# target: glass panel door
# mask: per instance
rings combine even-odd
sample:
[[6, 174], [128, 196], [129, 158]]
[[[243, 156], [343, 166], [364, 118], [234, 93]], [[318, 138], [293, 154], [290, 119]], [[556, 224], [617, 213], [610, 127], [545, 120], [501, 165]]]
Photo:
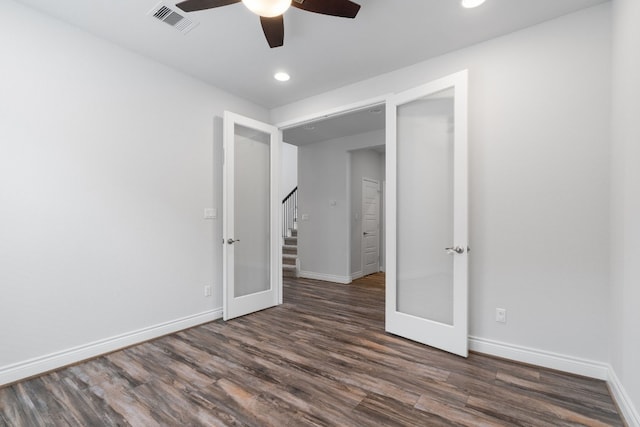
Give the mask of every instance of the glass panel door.
[[224, 145], [225, 149], [223, 210], [224, 248], [223, 276], [224, 280], [224, 319], [226, 320], [276, 305], [278, 301], [279, 285], [279, 270], [278, 219], [277, 202], [278, 198], [277, 179], [279, 133], [276, 128], [226, 111], [224, 121]]
[[387, 202], [388, 226], [387, 253], [389, 254], [386, 321], [388, 331], [457, 354], [467, 356], [467, 152], [466, 129], [466, 72], [462, 72], [394, 96], [388, 104], [387, 167], [390, 175]]

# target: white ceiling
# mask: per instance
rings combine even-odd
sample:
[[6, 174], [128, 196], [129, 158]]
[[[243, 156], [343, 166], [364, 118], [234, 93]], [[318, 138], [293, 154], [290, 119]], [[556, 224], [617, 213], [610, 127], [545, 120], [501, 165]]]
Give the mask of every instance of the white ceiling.
[[306, 145], [317, 142], [332, 140], [338, 138], [342, 138], [376, 130], [381, 130], [385, 128], [385, 105], [371, 106], [360, 110], [347, 112], [347, 113], [321, 119], [289, 128], [283, 130], [283, 141], [298, 146]]
[[[291, 8], [285, 15], [285, 45], [271, 50], [265, 40], [257, 17], [240, 4], [186, 14], [188, 18], [199, 22], [199, 26], [186, 35], [146, 14], [159, 0], [17, 0], [23, 3], [84, 29], [96, 35], [268, 108], [282, 105], [403, 67], [608, 0], [489, 0], [478, 9], [463, 9], [456, 0], [355, 0], [363, 6], [355, 20], [320, 15]], [[293, 78], [287, 83], [278, 83], [273, 78], [274, 71], [286, 69]], [[173, 7], [176, 1], [166, 1], [166, 5]]]

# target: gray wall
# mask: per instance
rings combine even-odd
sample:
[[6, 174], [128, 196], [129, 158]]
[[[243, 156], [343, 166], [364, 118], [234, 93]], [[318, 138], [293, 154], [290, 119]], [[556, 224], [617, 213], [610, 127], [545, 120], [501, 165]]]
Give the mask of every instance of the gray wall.
[[611, 167], [612, 173], [612, 240], [611, 244], [612, 298], [611, 308], [613, 340], [611, 348], [612, 363], [616, 373], [627, 392], [629, 400], [636, 406], [635, 423], [640, 426], [640, 363], [640, 271], [640, 120], [640, 51], [638, 47], [640, 39], [640, 3], [636, 0], [613, 0], [613, 7], [613, 90], [612, 121], [613, 151]]
[[[298, 249], [301, 275], [340, 282], [349, 282], [351, 278], [351, 240], [350, 227], [351, 207], [349, 203], [350, 181], [350, 158], [349, 151], [384, 144], [384, 131], [377, 131], [344, 138], [321, 142], [299, 147], [298, 180], [299, 189], [298, 214]], [[307, 215], [308, 219], [304, 220], [302, 215]]]
[[[28, 360], [52, 355], [53, 365], [40, 365], [44, 369], [91, 355], [92, 349], [107, 349], [97, 344], [123, 334], [136, 341], [135, 331], [152, 327], [215, 315], [222, 304], [221, 271], [221, 220], [203, 220], [203, 209], [215, 206], [221, 214], [221, 133], [219, 117], [226, 108], [264, 121], [269, 117], [266, 110], [15, 3], [3, 2], [2, 9], [6, 24], [0, 27], [0, 39], [12, 41], [0, 44], [2, 71], [0, 105], [0, 310], [0, 384], [16, 372], [32, 373]], [[214, 286], [213, 297], [204, 297], [204, 285]]]

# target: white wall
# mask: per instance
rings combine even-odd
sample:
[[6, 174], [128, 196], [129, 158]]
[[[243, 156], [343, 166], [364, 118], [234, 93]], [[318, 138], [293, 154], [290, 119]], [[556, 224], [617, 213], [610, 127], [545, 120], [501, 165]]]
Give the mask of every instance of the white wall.
[[386, 229], [385, 208], [386, 186], [386, 153], [380, 157], [383, 180], [381, 187], [381, 217], [380, 215], [381, 223], [381, 240], [380, 263], [380, 268], [382, 272], [386, 271]]
[[[382, 158], [384, 158], [384, 154], [371, 149], [362, 149], [350, 152], [350, 174], [349, 178], [350, 186], [350, 208], [351, 236], [350, 247], [351, 267], [350, 272], [351, 276], [363, 274], [362, 255], [362, 194], [363, 178], [378, 180], [381, 190], [384, 179], [384, 170]], [[381, 210], [380, 215], [380, 226], [379, 233], [382, 234], [384, 229], [382, 222], [382, 196], [380, 199]], [[381, 260], [384, 250], [380, 242], [380, 250]]]
[[298, 147], [294, 145], [283, 142], [281, 153], [281, 165], [282, 169], [281, 174], [281, 183], [280, 187], [281, 191], [281, 199], [283, 199], [298, 185]]
[[[185, 317], [205, 318], [221, 306], [220, 220], [203, 220], [203, 208], [221, 206], [221, 133], [219, 117], [225, 108], [265, 121], [268, 111], [12, 2], [2, 3], [4, 23], [0, 28], [0, 56], [2, 60], [0, 84], [0, 305], [0, 383], [54, 365], [40, 365], [5, 375], [10, 366], [17, 369], [25, 361]], [[203, 285], [215, 285], [213, 298], [203, 297]]]
[[[271, 116], [274, 123], [284, 122], [359, 101], [406, 89], [463, 69], [470, 69], [470, 225], [472, 254], [470, 258], [470, 335], [486, 339], [603, 362], [609, 359], [608, 255], [609, 251], [609, 166], [611, 54], [610, 3], [601, 5], [403, 69], [273, 110]], [[508, 323], [504, 325], [493, 321], [496, 306], [508, 309]], [[323, 203], [332, 196], [319, 194]]]
[[[350, 169], [349, 151], [367, 147], [378, 146], [384, 144], [384, 131], [374, 131], [353, 136], [315, 143], [299, 147], [298, 180], [299, 189], [298, 210], [298, 252], [300, 264], [300, 275], [308, 277], [313, 277], [336, 281], [349, 282], [351, 277], [350, 250], [350, 205], [348, 205], [350, 186]], [[303, 220], [303, 215], [308, 215], [308, 220]]]
[[640, 109], [640, 53], [638, 46], [640, 39], [640, 3], [636, 0], [613, 0], [613, 84], [612, 127], [613, 151], [611, 167], [612, 171], [612, 235], [611, 250], [612, 290], [613, 295], [611, 308], [613, 333], [612, 364], [617, 376], [628, 394], [629, 403], [635, 406], [635, 425], [640, 425], [640, 363], [640, 312], [639, 308], [640, 296], [640, 125], [639, 117]]

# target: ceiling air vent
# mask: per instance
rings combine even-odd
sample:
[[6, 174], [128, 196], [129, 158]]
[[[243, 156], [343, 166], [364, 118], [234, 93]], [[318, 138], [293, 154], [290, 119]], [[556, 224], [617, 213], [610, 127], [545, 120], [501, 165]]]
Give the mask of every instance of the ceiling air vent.
[[168, 24], [184, 34], [186, 34], [199, 24], [185, 17], [179, 13], [162, 3], [158, 4], [147, 14], [159, 20]]

